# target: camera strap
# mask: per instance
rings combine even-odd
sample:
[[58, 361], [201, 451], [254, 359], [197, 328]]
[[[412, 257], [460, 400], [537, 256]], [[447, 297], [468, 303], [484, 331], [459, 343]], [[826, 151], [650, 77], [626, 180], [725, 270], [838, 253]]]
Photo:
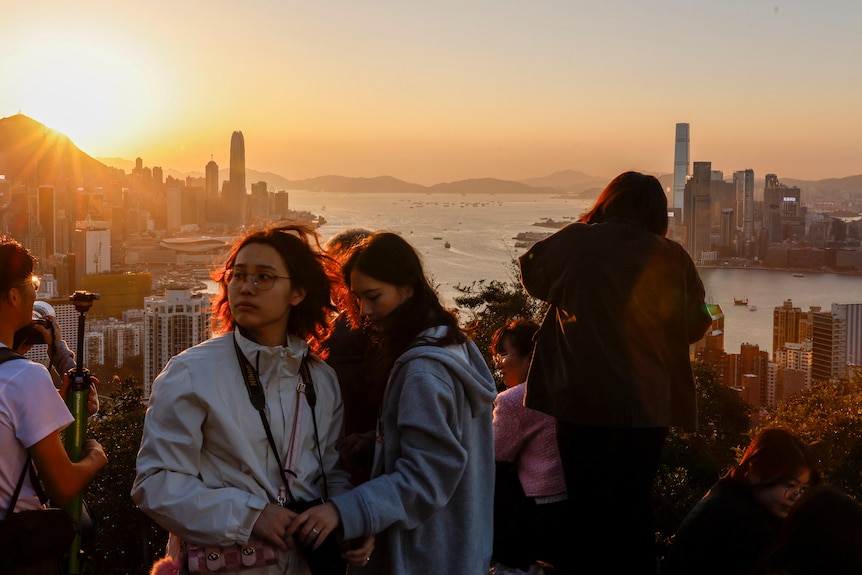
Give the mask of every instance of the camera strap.
[[[270, 447], [279, 465], [279, 471], [283, 481], [286, 498], [286, 502], [280, 499], [279, 505], [294, 504], [296, 500], [289, 488], [289, 480], [286, 473], [297, 475], [283, 464], [270, 427], [266, 413], [265, 394], [261, 383], [258, 377], [258, 371], [245, 356], [239, 346], [234, 335], [234, 346], [251, 403], [260, 415]], [[297, 387], [297, 399], [296, 403], [297, 417], [295, 421], [293, 433], [297, 434], [300, 409], [299, 395], [304, 395], [311, 409], [318, 457], [323, 483], [324, 500], [328, 500], [328, 489], [321, 451], [315, 412], [316, 400], [316, 394], [308, 365], [307, 357], [303, 357], [300, 366], [300, 381]], [[295, 450], [291, 447], [291, 459], [295, 454]], [[297, 437], [292, 438], [298, 442]]]

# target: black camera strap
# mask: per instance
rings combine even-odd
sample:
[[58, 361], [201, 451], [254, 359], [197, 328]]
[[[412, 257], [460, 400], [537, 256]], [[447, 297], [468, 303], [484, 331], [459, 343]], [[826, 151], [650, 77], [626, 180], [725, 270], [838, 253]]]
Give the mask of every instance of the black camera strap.
[[[239, 346], [234, 335], [234, 346], [251, 403], [260, 415], [270, 447], [279, 465], [279, 471], [283, 481], [289, 505], [297, 501], [290, 490], [287, 476], [288, 472], [296, 476], [295, 472], [285, 469], [273, 436], [266, 413], [265, 393], [258, 377], [258, 371], [245, 356]], [[304, 394], [311, 409], [318, 459], [320, 465], [323, 482], [324, 500], [328, 500], [328, 489], [321, 451], [315, 411], [316, 401], [316, 394], [308, 365], [307, 357], [303, 357], [300, 366], [300, 374], [301, 380], [298, 386], [304, 386]], [[300, 409], [298, 401], [295, 409]]]

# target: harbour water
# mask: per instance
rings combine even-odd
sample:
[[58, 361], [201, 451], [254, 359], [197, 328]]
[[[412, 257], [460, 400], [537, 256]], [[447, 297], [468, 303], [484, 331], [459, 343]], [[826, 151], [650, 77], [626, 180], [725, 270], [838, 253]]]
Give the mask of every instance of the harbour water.
[[[563, 220], [575, 219], [589, 207], [591, 202], [549, 195], [467, 194], [356, 194], [302, 191], [290, 191], [290, 208], [296, 210], [306, 210], [324, 217], [327, 221], [319, 230], [324, 241], [345, 228], [356, 227], [397, 232], [413, 244], [422, 256], [431, 279], [448, 305], [454, 305], [455, 287], [481, 280], [509, 280], [516, 277], [512, 262], [526, 249], [516, 246], [515, 236], [521, 232], [552, 232], [553, 229], [532, 225], [544, 219]], [[788, 299], [804, 310], [817, 305], [828, 311], [832, 303], [862, 302], [862, 276], [856, 276], [807, 272], [799, 278], [789, 272], [757, 269], [703, 268], [701, 272], [709, 302], [720, 304], [725, 314], [725, 351], [738, 354], [740, 343], [753, 343], [772, 353], [772, 310]], [[734, 305], [733, 298], [747, 298], [754, 311], [747, 306]]]

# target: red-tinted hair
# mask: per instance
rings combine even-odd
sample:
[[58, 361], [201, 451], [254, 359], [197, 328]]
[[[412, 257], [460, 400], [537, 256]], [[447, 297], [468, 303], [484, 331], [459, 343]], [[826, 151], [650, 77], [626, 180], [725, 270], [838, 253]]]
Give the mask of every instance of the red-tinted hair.
[[539, 324], [533, 320], [521, 318], [510, 321], [498, 329], [492, 337], [491, 348], [492, 353], [497, 354], [502, 352], [502, 348], [504, 341], [508, 341], [509, 345], [519, 354], [526, 356], [532, 357], [534, 346], [534, 338], [536, 333], [539, 329]]
[[[780, 428], [767, 428], [757, 434], [745, 451], [740, 462], [729, 474], [732, 479], [745, 482], [758, 487], [767, 487], [793, 478], [804, 469], [808, 469], [811, 476], [811, 483], [817, 483], [819, 479], [816, 463], [805, 444], [790, 431]], [[752, 479], [758, 482], [753, 484]]]
[[222, 268], [213, 275], [213, 280], [219, 284], [219, 294], [214, 298], [212, 325], [214, 333], [223, 333], [235, 329], [235, 321], [230, 311], [226, 273], [233, 266], [239, 251], [248, 244], [262, 244], [272, 246], [279, 254], [284, 262], [294, 287], [305, 290], [305, 299], [292, 308], [289, 315], [287, 328], [288, 332], [307, 341], [312, 349], [317, 350], [329, 331], [329, 319], [335, 309], [331, 302], [330, 281], [326, 271], [328, 257], [321, 253], [318, 236], [312, 228], [299, 224], [250, 231], [233, 246]]

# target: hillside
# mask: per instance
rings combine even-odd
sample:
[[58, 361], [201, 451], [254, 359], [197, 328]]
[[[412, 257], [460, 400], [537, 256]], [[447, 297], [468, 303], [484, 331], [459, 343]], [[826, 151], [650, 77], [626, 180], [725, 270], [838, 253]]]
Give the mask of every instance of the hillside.
[[32, 185], [64, 185], [69, 188], [92, 184], [101, 184], [116, 178], [120, 174], [117, 170], [104, 165], [77, 148], [68, 137], [22, 114], [0, 119], [0, 171], [13, 186], [20, 183], [28, 183]]

